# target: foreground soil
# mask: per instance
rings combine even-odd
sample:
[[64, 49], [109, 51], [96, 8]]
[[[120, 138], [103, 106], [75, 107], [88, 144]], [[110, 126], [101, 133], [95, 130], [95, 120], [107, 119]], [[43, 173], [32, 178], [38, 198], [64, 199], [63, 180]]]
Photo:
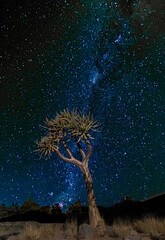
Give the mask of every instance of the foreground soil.
[[130, 228], [130, 225], [120, 225], [122, 224], [111, 226], [107, 226], [107, 231], [105, 236], [99, 236], [94, 234], [90, 225], [84, 223], [84, 233], [79, 233], [80, 227], [73, 223], [48, 223], [26, 222], [2, 222], [0, 225], [0, 240], [79, 240], [119, 240], [165, 240], [165, 234], [156, 232], [155, 228], [155, 236], [150, 233], [142, 233]]

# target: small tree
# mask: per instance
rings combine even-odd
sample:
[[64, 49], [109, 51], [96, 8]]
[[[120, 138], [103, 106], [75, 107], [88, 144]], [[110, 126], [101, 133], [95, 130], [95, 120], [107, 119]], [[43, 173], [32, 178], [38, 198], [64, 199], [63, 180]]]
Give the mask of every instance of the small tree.
[[[105, 230], [105, 226], [104, 221], [101, 217], [98, 209], [96, 204], [96, 200], [93, 188], [93, 183], [90, 172], [88, 166], [88, 162], [92, 152], [92, 147], [90, 141], [93, 137], [88, 132], [97, 131], [98, 124], [96, 120], [95, 122], [89, 113], [89, 116], [75, 110], [71, 112], [65, 110], [59, 114], [57, 114], [55, 118], [50, 121], [46, 118], [46, 126], [43, 127], [47, 129], [47, 135], [41, 138], [41, 141], [36, 141], [38, 147], [37, 151], [41, 153], [41, 157], [44, 155], [51, 155], [51, 153], [55, 152], [59, 155], [61, 159], [65, 161], [73, 164], [79, 167], [83, 174], [85, 181], [87, 191], [89, 210], [89, 221], [93, 228], [101, 233]], [[82, 158], [81, 162], [73, 156], [71, 151], [68, 146], [67, 142], [72, 139], [73, 139], [78, 148]], [[85, 153], [81, 146], [82, 140], [86, 144], [88, 149], [87, 153]], [[60, 151], [60, 148], [63, 146], [67, 153], [69, 157], [65, 157]]]

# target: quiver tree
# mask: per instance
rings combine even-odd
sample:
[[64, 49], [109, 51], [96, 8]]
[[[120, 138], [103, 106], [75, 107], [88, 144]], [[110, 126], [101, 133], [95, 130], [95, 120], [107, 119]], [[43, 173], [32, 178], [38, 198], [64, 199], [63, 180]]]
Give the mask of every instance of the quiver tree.
[[[98, 209], [96, 204], [96, 200], [93, 188], [93, 183], [90, 172], [88, 166], [88, 162], [92, 152], [92, 147], [90, 141], [92, 137], [90, 133], [93, 131], [97, 131], [99, 125], [93, 118], [90, 114], [88, 115], [83, 114], [74, 110], [71, 112], [65, 110], [59, 114], [57, 114], [55, 118], [51, 120], [46, 119], [46, 126], [42, 126], [47, 130], [47, 136], [42, 137], [40, 141], [36, 141], [38, 148], [36, 151], [40, 152], [41, 156], [51, 155], [54, 152], [56, 152], [62, 160], [73, 164], [78, 166], [82, 172], [84, 177], [87, 191], [89, 210], [89, 221], [93, 228], [102, 234], [104, 232], [105, 228], [104, 220], [101, 217]], [[72, 153], [68, 146], [68, 142], [73, 139], [81, 155], [81, 161], [75, 158]], [[61, 146], [66, 150], [68, 157], [64, 156], [60, 150]], [[87, 152], [86, 154], [81, 145], [83, 141], [87, 146]]]

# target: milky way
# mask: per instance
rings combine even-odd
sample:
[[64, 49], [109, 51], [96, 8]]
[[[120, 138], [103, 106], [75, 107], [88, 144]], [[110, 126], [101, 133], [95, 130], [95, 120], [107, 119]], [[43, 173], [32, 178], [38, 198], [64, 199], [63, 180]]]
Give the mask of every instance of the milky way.
[[[165, 147], [164, 134], [165, 129], [164, 122], [164, 54], [163, 10], [164, 6], [161, 0], [150, 4], [145, 1], [121, 1], [92, 0], [52, 1], [28, 1], [24, 4], [17, 1], [8, 1], [2, 3], [1, 40], [1, 83], [1, 155], [0, 166], [0, 204], [4, 203], [10, 206], [13, 201], [22, 204], [27, 198], [31, 198], [41, 205], [60, 203], [66, 207], [78, 200], [87, 205], [87, 199], [84, 181], [81, 173], [77, 167], [66, 163], [59, 159], [55, 154], [49, 159], [45, 160], [34, 153], [35, 147], [35, 141], [45, 134], [41, 127], [44, 123], [46, 117], [51, 119], [60, 111], [66, 108], [71, 109], [76, 108], [86, 113], [91, 112], [96, 120], [101, 123], [100, 130], [92, 141], [93, 151], [89, 164], [94, 183], [94, 187], [98, 205], [109, 206], [128, 195], [137, 201], [159, 193], [164, 192], [165, 186], [164, 174], [165, 170], [164, 151]], [[76, 147], [72, 145], [72, 154], [78, 155]]]

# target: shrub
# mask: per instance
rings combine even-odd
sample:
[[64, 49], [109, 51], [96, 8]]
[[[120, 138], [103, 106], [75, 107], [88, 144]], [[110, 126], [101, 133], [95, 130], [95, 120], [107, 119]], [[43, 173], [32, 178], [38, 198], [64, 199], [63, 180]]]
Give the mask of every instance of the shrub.
[[161, 219], [151, 216], [145, 216], [147, 217], [143, 217], [145, 218], [141, 220], [136, 220], [134, 223], [134, 227], [137, 231], [142, 233], [146, 233], [150, 234], [151, 237], [154, 238], [161, 234], [165, 234], [165, 219]]
[[112, 237], [120, 237], [120, 238], [125, 236], [129, 234], [132, 230], [133, 232], [133, 227], [131, 223], [132, 222], [121, 220], [122, 219], [118, 219], [113, 223], [112, 227], [109, 228], [109, 232], [108, 235]]

